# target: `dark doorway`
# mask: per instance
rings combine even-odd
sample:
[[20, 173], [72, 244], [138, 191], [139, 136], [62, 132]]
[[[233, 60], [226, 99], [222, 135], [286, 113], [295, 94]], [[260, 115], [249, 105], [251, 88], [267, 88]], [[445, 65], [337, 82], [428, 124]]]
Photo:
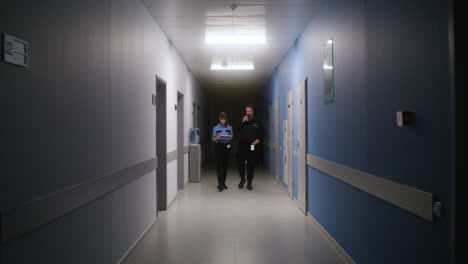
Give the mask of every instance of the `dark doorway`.
[[156, 142], [156, 154], [158, 158], [158, 163], [156, 183], [157, 195], [157, 206], [158, 210], [167, 210], [167, 161], [166, 156], [167, 152], [166, 119], [166, 82], [162, 79], [156, 76]]
[[198, 128], [198, 110], [197, 105], [194, 101], [193, 104], [193, 106], [192, 110], [193, 108], [192, 117], [192, 123], [193, 121], [192, 126], [194, 128]]
[[184, 123], [184, 97], [182, 93], [178, 92], [177, 111], [177, 154], [178, 152], [177, 159], [178, 189], [184, 189], [185, 185], [185, 179], [184, 177], [185, 173], [184, 158], [185, 160], [184, 139], [185, 132]]

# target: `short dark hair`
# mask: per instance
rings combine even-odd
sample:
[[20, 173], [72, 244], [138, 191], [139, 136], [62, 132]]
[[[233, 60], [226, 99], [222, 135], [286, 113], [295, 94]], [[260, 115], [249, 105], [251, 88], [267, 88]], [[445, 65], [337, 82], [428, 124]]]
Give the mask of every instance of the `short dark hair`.
[[253, 105], [246, 105], [245, 109], [246, 108], [250, 108], [255, 111], [255, 107], [254, 109]]

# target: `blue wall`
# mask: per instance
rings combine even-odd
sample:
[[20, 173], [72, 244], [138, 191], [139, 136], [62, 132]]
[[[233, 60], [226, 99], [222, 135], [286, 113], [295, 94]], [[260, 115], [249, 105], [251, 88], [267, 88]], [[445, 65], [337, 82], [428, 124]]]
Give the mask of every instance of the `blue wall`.
[[[434, 194], [445, 205], [445, 217], [432, 223], [368, 194], [310, 167], [308, 171], [308, 210], [348, 253], [358, 263], [448, 263], [449, 237], [451, 153], [450, 93], [448, 67], [448, 2], [433, 0], [426, 1], [326, 0], [311, 22], [270, 77], [267, 87], [267, 99], [273, 102], [275, 97], [280, 96], [280, 144], [283, 142], [282, 120], [286, 119], [286, 97], [288, 89], [293, 88], [303, 79], [308, 78], [308, 153], [338, 163]], [[326, 106], [323, 101], [323, 45], [330, 38], [334, 39], [335, 102]], [[400, 110], [410, 110], [417, 113], [417, 125], [400, 128], [395, 125], [395, 113]], [[284, 181], [282, 162], [280, 168], [280, 180]]]

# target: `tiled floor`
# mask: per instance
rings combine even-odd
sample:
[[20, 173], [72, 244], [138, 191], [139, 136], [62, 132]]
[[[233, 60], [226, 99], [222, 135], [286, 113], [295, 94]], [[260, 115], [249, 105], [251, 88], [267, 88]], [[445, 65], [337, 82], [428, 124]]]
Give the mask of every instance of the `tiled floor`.
[[325, 240], [311, 221], [304, 216], [297, 207], [295, 202], [290, 199], [283, 187], [276, 183], [275, 178], [270, 175], [257, 171], [254, 181], [254, 190], [237, 189], [238, 176], [234, 170], [229, 172], [227, 184], [229, 189], [218, 193], [215, 172], [211, 170], [203, 174], [201, 183], [189, 183], [184, 191], [180, 191], [177, 198], [166, 212], [160, 212], [158, 221], [150, 230], [144, 239], [137, 247], [125, 263], [195, 264], [289, 264], [304, 263], [313, 264], [344, 263], [340, 258], [333, 247]]

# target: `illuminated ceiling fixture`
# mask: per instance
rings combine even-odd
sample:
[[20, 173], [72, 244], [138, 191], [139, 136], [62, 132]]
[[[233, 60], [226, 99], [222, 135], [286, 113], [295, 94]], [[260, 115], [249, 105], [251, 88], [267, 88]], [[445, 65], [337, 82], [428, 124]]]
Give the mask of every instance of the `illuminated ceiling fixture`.
[[253, 62], [229, 61], [223, 60], [221, 61], [217, 61], [212, 63], [211, 66], [211, 70], [254, 70], [255, 68]]
[[233, 4], [230, 6], [232, 11], [231, 20], [231, 26], [225, 27], [207, 27], [206, 29], [205, 44], [266, 44], [265, 27], [250, 27], [244, 26], [235, 28], [234, 23], [234, 11], [238, 6], [237, 4]]
[[207, 35], [205, 40], [205, 44], [209, 44], [213, 45], [220, 44], [266, 44], [266, 42], [265, 37], [261, 36], [243, 35], [238, 34], [236, 35], [224, 35], [226, 36], [218, 35], [219, 36], [213, 35]]

